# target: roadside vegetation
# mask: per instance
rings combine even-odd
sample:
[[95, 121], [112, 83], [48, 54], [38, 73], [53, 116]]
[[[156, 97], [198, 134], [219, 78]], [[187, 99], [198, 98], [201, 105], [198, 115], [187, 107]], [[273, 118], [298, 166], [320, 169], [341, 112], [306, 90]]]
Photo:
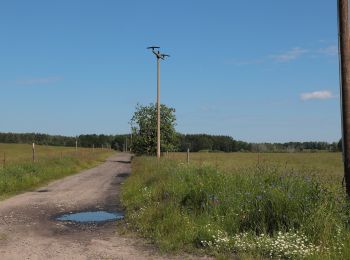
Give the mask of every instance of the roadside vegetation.
[[74, 148], [62, 147], [36, 146], [36, 158], [34, 163], [32, 160], [32, 146], [23, 144], [0, 144], [0, 199], [25, 191], [31, 190], [47, 183], [52, 180], [58, 179], [85, 169], [94, 167], [104, 161], [108, 156], [112, 154], [112, 150], [82, 149], [80, 147], [77, 153]]
[[249, 153], [201, 153], [191, 154], [190, 165], [186, 164], [186, 155], [178, 152], [162, 158], [158, 164], [155, 157], [136, 157], [132, 163], [133, 174], [128, 178], [123, 188], [122, 201], [126, 209], [126, 220], [130, 229], [149, 239], [165, 251], [186, 251], [221, 256], [237, 255], [244, 258], [327, 259], [350, 259], [350, 233], [349, 224], [350, 206], [341, 187], [342, 174], [341, 153], [322, 153], [265, 154]]

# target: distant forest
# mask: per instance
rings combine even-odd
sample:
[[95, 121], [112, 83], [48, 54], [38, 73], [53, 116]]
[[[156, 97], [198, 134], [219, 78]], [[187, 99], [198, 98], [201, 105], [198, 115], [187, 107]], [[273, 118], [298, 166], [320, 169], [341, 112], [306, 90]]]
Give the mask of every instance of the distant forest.
[[74, 147], [77, 141], [79, 147], [86, 147], [105, 148], [109, 147], [117, 150], [122, 150], [125, 141], [128, 135], [98, 135], [94, 134], [88, 135], [80, 135], [76, 137], [56, 135], [52, 135], [36, 133], [0, 133], [0, 143], [26, 143], [30, 144], [34, 142], [39, 145], [63, 146]]
[[[214, 152], [294, 152], [333, 151], [331, 152], [341, 151], [341, 142], [336, 143], [318, 142], [298, 142], [276, 143], [250, 143], [242, 141], [238, 141], [229, 136], [212, 135], [204, 134], [188, 134], [186, 135], [178, 133], [176, 138], [175, 151], [183, 152], [189, 149], [193, 152], [205, 151]], [[0, 143], [34, 143], [42, 145], [63, 146], [75, 146], [76, 139], [79, 147], [86, 147], [105, 148], [110, 147], [113, 149], [121, 151], [125, 150], [126, 144], [128, 148], [132, 142], [132, 137], [126, 134], [120, 135], [98, 135], [94, 134], [86, 135], [81, 135], [74, 137], [33, 133], [0, 133]]]
[[202, 134], [194, 134], [186, 135], [178, 134], [179, 146], [179, 151], [186, 151], [188, 147], [192, 151], [196, 152], [205, 150], [208, 151], [236, 152], [240, 151], [261, 152], [289, 152], [316, 151], [320, 150], [325, 151], [341, 151], [341, 142], [328, 143], [326, 142], [298, 142], [276, 143], [250, 143], [242, 141], [238, 141], [229, 136], [221, 136]]

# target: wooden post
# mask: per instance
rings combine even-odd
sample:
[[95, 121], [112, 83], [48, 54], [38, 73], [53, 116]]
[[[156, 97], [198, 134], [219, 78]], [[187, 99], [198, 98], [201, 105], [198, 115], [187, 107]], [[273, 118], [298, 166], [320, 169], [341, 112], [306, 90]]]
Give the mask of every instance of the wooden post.
[[347, 195], [350, 196], [350, 131], [350, 44], [349, 25], [348, 0], [338, 0], [338, 16], [339, 52], [340, 74], [341, 89], [340, 94], [341, 100], [341, 104], [342, 112], [341, 110], [342, 120], [342, 133], [343, 153], [344, 173], [344, 177]]
[[133, 141], [132, 136], [132, 129], [131, 127], [130, 140], [130, 152], [132, 152]]
[[32, 161], [35, 162], [35, 143], [33, 143], [32, 146]]
[[78, 151], [78, 142], [76, 138], [75, 144], [76, 152]]
[[6, 152], [4, 152], [3, 155], [3, 168], [5, 168], [6, 164]]
[[189, 148], [187, 150], [187, 164], [189, 164], [190, 159], [190, 155]]

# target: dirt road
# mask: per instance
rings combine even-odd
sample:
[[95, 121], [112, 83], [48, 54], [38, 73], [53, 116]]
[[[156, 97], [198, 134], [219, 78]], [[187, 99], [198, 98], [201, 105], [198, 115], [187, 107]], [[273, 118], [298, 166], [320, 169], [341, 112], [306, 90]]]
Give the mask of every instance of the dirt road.
[[121, 184], [130, 173], [130, 162], [131, 156], [127, 154], [118, 154], [111, 157], [103, 164], [97, 167], [52, 183], [33, 192], [28, 192], [0, 202], [0, 259], [135, 259], [160, 259], [152, 248], [137, 240], [118, 235], [117, 231], [117, 225], [115, 221], [102, 224], [75, 224], [56, 221], [55, 217], [63, 213], [90, 210], [94, 211], [98, 210], [117, 211], [121, 210], [118, 200]]

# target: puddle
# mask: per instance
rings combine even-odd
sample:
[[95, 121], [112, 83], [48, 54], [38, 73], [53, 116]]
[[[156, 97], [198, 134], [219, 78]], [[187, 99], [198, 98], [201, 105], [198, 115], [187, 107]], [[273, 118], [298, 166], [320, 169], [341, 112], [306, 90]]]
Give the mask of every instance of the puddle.
[[56, 218], [56, 220], [63, 221], [69, 221], [83, 223], [99, 222], [103, 222], [115, 220], [119, 220], [124, 218], [124, 216], [122, 213], [118, 212], [95, 211], [94, 211], [89, 211], [91, 212], [82, 212], [67, 214], [62, 215]]

